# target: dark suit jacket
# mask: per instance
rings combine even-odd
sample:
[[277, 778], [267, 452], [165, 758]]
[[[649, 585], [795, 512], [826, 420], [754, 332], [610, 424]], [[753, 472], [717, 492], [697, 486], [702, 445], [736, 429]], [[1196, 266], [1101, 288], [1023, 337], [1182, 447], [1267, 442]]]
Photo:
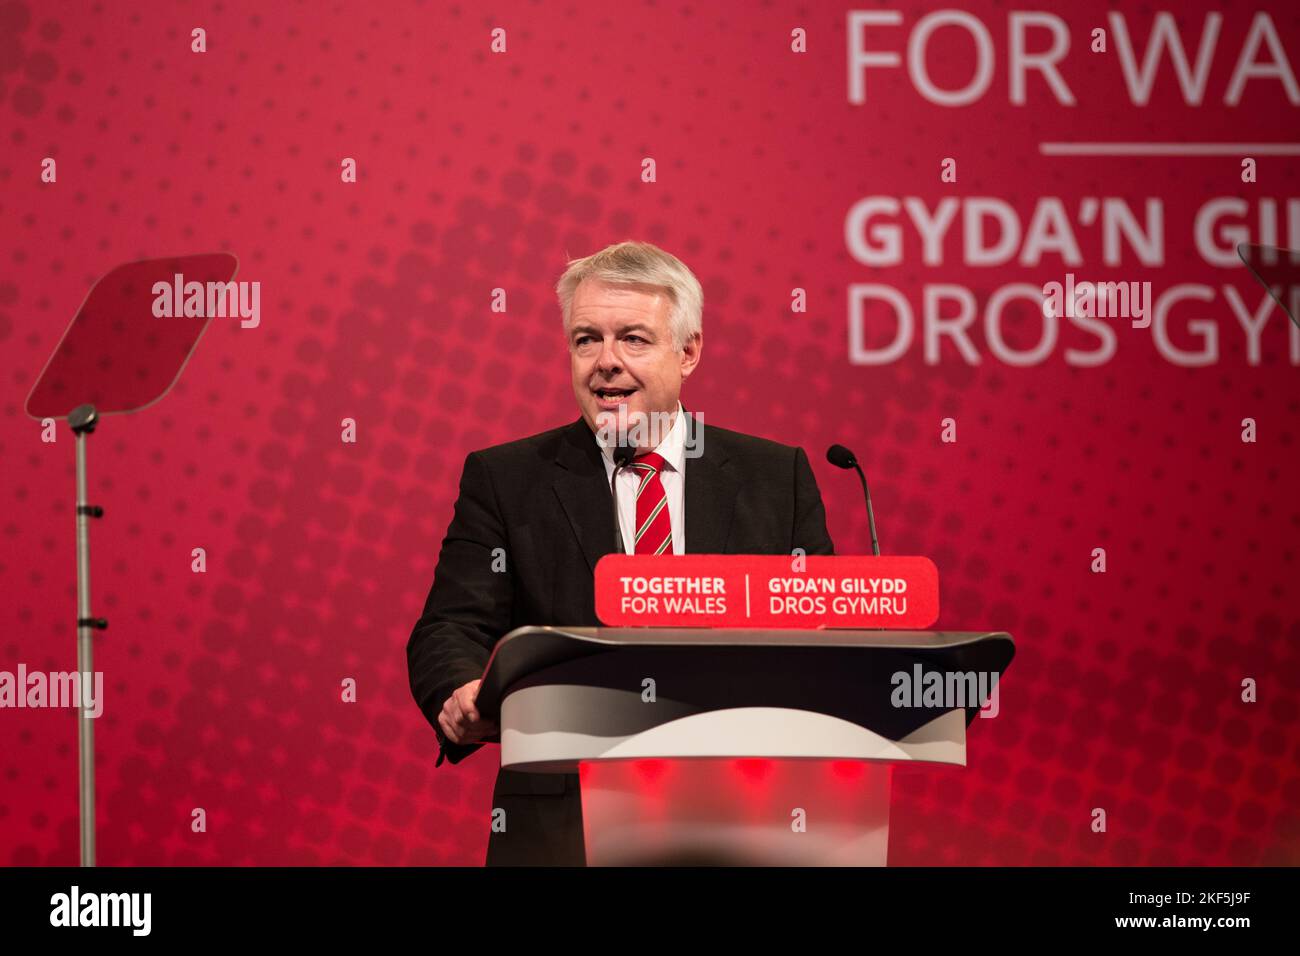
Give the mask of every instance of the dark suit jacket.
[[[580, 418], [572, 424], [467, 455], [454, 514], [442, 546], [431, 591], [407, 646], [410, 685], [416, 702], [435, 729], [442, 748], [438, 761], [460, 762], [482, 744], [458, 745], [446, 740], [436, 720], [445, 701], [456, 688], [481, 677], [496, 640], [522, 625], [595, 626], [593, 571], [599, 558], [616, 550], [611, 494], [600, 450], [588, 425]], [[803, 450], [688, 419], [690, 440], [702, 454], [685, 462], [685, 546], [688, 553], [787, 554], [800, 547], [808, 554], [832, 554], [822, 501], [807, 457]], [[576, 775], [524, 774], [502, 770], [494, 797], [505, 791], [513, 796], [569, 793], [577, 801]], [[582, 835], [579, 820], [576, 837], [580, 851]]]

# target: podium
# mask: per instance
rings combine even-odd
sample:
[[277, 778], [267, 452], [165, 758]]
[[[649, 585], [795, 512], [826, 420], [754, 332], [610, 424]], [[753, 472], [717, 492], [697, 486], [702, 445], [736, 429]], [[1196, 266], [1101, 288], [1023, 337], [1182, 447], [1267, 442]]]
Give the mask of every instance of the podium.
[[504, 636], [495, 646], [478, 690], [477, 709], [500, 726], [501, 766], [520, 772], [579, 774], [587, 864], [592, 865], [718, 864], [883, 866], [887, 863], [891, 770], [899, 762], [965, 765], [967, 729], [985, 704], [996, 701], [997, 682], [1015, 654], [1007, 633], [867, 630], [764, 630], [677, 628], [521, 627]]

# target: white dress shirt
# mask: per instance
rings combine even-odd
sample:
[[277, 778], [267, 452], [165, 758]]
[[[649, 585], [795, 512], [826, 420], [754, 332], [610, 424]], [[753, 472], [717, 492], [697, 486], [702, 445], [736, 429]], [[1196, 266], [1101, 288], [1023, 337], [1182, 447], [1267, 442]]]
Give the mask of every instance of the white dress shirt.
[[[684, 517], [684, 480], [686, 427], [684, 407], [679, 403], [674, 423], [655, 451], [664, 458], [666, 463], [659, 473], [666, 496], [672, 531], [672, 554], [685, 554]], [[618, 507], [621, 533], [627, 554], [634, 553], [636, 527], [636, 493], [643, 476], [642, 472], [625, 467], [619, 474], [617, 481]], [[613, 447], [603, 447], [602, 451], [607, 483], [614, 473]]]

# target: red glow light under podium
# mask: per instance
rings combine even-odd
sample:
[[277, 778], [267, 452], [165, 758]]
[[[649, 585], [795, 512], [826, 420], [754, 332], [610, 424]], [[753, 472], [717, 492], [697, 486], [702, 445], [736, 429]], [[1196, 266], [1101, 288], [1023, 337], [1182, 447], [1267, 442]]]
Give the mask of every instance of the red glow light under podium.
[[582, 761], [579, 766], [588, 865], [727, 865], [878, 866], [886, 865], [892, 764], [886, 762], [798, 758], [677, 758]]

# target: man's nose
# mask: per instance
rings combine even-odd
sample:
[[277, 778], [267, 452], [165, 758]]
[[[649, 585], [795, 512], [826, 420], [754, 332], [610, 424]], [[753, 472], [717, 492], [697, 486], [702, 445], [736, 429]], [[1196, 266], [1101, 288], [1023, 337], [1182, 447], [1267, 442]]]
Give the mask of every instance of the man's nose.
[[597, 368], [603, 372], [617, 372], [621, 367], [621, 360], [617, 352], [616, 342], [613, 338], [603, 341], [597, 361]]

